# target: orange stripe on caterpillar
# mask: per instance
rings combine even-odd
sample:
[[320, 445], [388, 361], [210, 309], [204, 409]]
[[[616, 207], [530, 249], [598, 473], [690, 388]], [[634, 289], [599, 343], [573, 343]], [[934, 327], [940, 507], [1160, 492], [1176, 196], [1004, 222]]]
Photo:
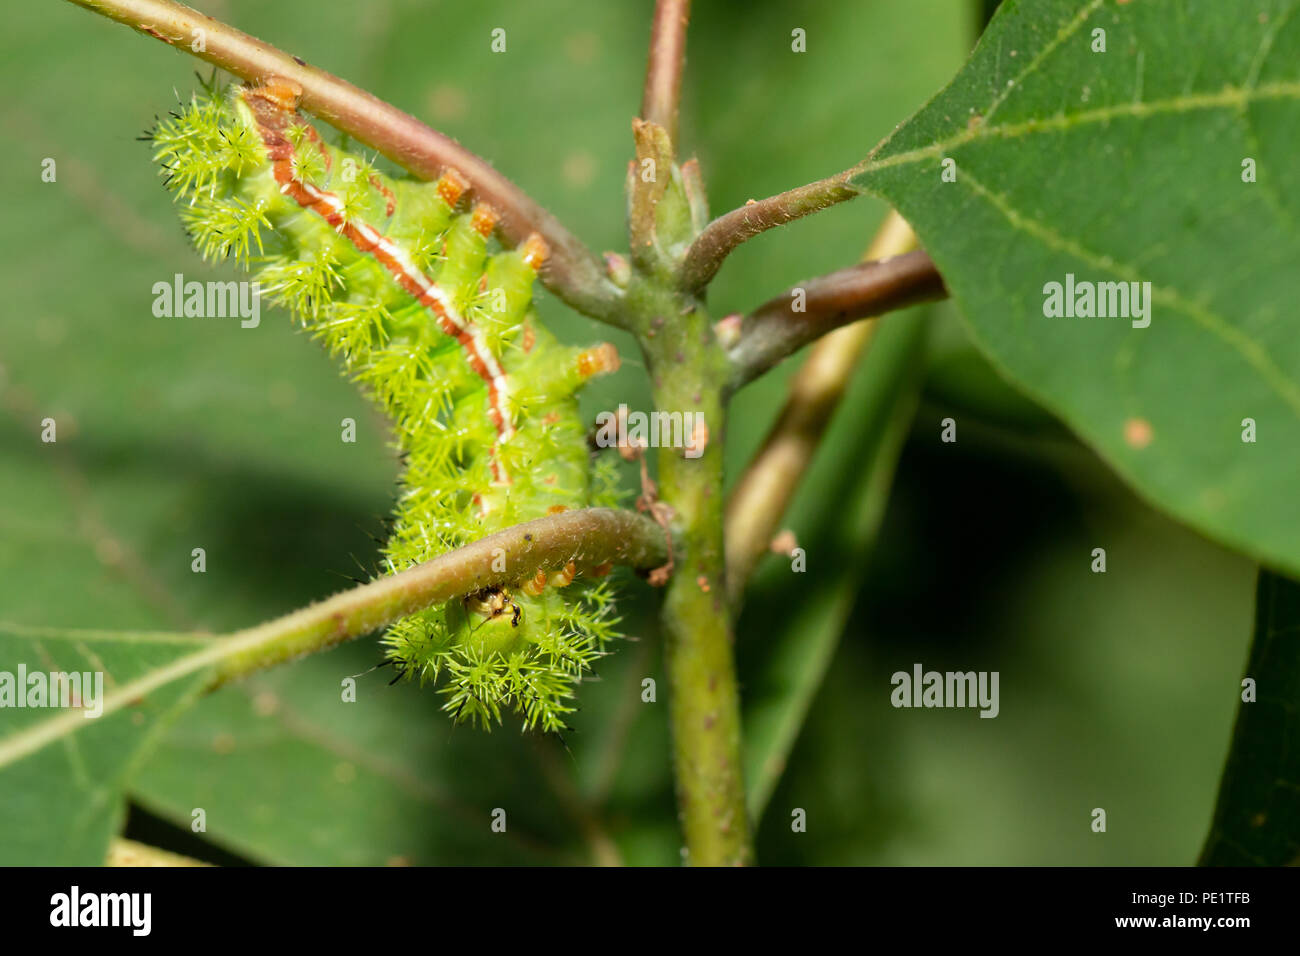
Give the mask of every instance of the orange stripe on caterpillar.
[[383, 182], [378, 175], [372, 175], [369, 179], [370, 185], [378, 191], [385, 199], [385, 212], [387, 217], [391, 218], [394, 214], [396, 206], [396, 199], [393, 193]]
[[[460, 342], [469, 366], [488, 387], [489, 416], [497, 435], [489, 454], [493, 479], [498, 485], [511, 483], [495, 451], [495, 446], [510, 439], [515, 432], [507, 409], [510, 389], [507, 375], [471, 320], [459, 314], [449, 296], [410, 261], [405, 252], [366, 223], [346, 218], [344, 203], [337, 196], [301, 180], [294, 171], [293, 146], [284, 133], [303, 90], [298, 84], [274, 77], [262, 86], [241, 88], [241, 94], [251, 111], [281, 192], [303, 207], [321, 216], [335, 230], [349, 240], [358, 251], [370, 255], [388, 271], [399, 286], [433, 314], [440, 329]], [[438, 180], [437, 191], [451, 206], [469, 186], [461, 175], [450, 169]], [[498, 216], [490, 207], [480, 203], [474, 210], [473, 226], [486, 236], [495, 228]]]
[[323, 141], [314, 127], [309, 123], [303, 123], [301, 126], [309, 140], [315, 145], [324, 159], [325, 172], [328, 173], [332, 165], [332, 158]]

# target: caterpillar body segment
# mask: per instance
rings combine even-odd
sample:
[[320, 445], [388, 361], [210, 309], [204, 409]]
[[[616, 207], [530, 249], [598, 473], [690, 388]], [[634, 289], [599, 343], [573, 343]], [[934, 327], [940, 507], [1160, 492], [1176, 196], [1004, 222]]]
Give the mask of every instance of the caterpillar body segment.
[[[326, 143], [296, 111], [300, 89], [285, 80], [198, 95], [154, 131], [155, 155], [197, 248], [208, 259], [232, 258], [253, 273], [261, 291], [289, 308], [391, 417], [406, 464], [391, 535], [384, 549], [385, 571], [398, 571], [509, 526], [562, 510], [615, 503], [613, 472], [591, 460], [575, 393], [589, 377], [617, 369], [617, 355], [609, 345], [583, 350], [562, 345], [537, 321], [531, 290], [547, 252], [545, 241], [534, 235], [513, 249], [501, 248], [493, 237], [498, 215], [489, 205], [474, 202], [468, 182], [452, 169], [433, 184], [387, 177], [365, 159]], [[521, 713], [525, 728], [563, 729], [576, 684], [615, 634], [609, 585], [555, 568], [548, 587], [530, 571], [515, 585], [491, 588], [405, 618], [385, 634], [386, 653], [403, 675], [425, 681], [444, 678], [445, 710], [488, 726], [509, 711]]]

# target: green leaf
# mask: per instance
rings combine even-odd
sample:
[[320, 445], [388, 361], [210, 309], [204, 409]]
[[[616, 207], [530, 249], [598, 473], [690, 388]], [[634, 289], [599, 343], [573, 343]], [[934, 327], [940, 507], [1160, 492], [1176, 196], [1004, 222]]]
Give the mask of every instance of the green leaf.
[[7, 865], [103, 865], [110, 841], [120, 828], [124, 810], [124, 791], [133, 771], [146, 756], [168, 721], [196, 697], [206, 674], [193, 671], [138, 700], [110, 712], [106, 698], [127, 694], [143, 680], [209, 645], [208, 639], [172, 634], [88, 631], [0, 625], [0, 661], [8, 678], [18, 681], [22, 667], [26, 677], [55, 673], [84, 675], [79, 698], [52, 708], [53, 697], [45, 697], [46, 706], [0, 709], [0, 861]]
[[1200, 861], [1203, 865], [1300, 865], [1300, 750], [1295, 743], [1300, 731], [1300, 583], [1261, 569], [1258, 582], [1254, 639], [1245, 676], [1255, 681], [1257, 699], [1242, 702], [1211, 828]]
[[[225, 688], [203, 700], [165, 736], [133, 786], [133, 797], [154, 813], [190, 830], [197, 809], [203, 810], [203, 837], [254, 861], [282, 865], [354, 865], [482, 863], [513, 864], [577, 861], [579, 848], [564, 846], [571, 826], [547, 792], [530, 749], [536, 741], [508, 727], [491, 734], [448, 726], [437, 695], [411, 684], [389, 686], [390, 671], [373, 669], [381, 658], [371, 642], [357, 642]], [[492, 811], [505, 809], [506, 832], [494, 832]], [[342, 680], [355, 678], [355, 700], [344, 699]], [[527, 802], [515, 796], [524, 780], [533, 795]]]
[[[366, 533], [388, 509], [396, 463], [388, 452], [386, 428], [323, 352], [292, 328], [283, 314], [266, 312], [256, 330], [221, 320], [170, 321], [151, 314], [152, 285], [181, 272], [194, 279], [232, 278], [226, 271], [205, 267], [189, 246], [137, 133], [196, 85], [194, 60], [66, 4], [50, 4], [7, 36], [0, 76], [42, 76], [40, 93], [25, 106], [0, 109], [0, 131], [20, 148], [0, 156], [7, 214], [0, 230], [6, 312], [0, 336], [0, 617], [29, 626], [0, 631], [0, 672], [51, 660], [62, 669], [96, 668], [83, 647], [104, 664], [107, 693], [170, 666], [197, 647], [173, 632], [230, 631], [258, 622], [340, 589], [339, 572], [359, 573], [350, 552], [368, 561], [374, 549]], [[126, 793], [170, 718], [192, 701], [205, 678], [202, 668], [112, 715], [56, 726], [53, 740], [31, 749], [65, 712], [0, 709], [0, 863], [102, 864], [109, 839], [123, 828]], [[359, 422], [357, 444], [339, 442], [339, 421], [348, 416]], [[57, 421], [57, 443], [41, 442], [41, 421], [49, 416]], [[57, 181], [40, 181], [42, 157], [57, 160]], [[207, 573], [192, 572], [192, 548], [206, 549]], [[114, 76], [110, 85], [77, 82], [83, 76]]]
[[932, 328], [928, 345], [929, 365], [925, 387], [930, 399], [948, 404], [955, 419], [962, 420], [964, 415], [988, 424], [1015, 429], [1024, 434], [1049, 432], [1067, 434], [1059, 420], [1008, 382], [990, 363], [987, 357], [975, 344], [968, 325], [960, 316], [957, 307], [950, 301], [934, 305]]
[[[1268, 563], [1300, 574], [1300, 511], [1290, 507], [1300, 444], [1300, 336], [1289, 322], [1300, 250], [1300, 196], [1289, 182], [1300, 140], [1300, 21], [1294, 0], [1174, 0], [1118, 4], [1115, 0], [1007, 0], [955, 81], [871, 154], [853, 182], [895, 204], [918, 231], [987, 353], [1012, 380], [1064, 419], [1146, 498], [1199, 530]], [[1044, 313], [1045, 285], [1079, 281], [1150, 283], [1150, 327], [1136, 327], [1126, 318], [1048, 318]], [[1258, 442], [1243, 442], [1243, 423], [1254, 420]], [[1247, 159], [1255, 162], [1257, 182], [1242, 181]], [[944, 160], [955, 161], [955, 182], [943, 181]]]
[[890, 493], [894, 472], [917, 407], [927, 323], [923, 312], [882, 319], [822, 448], [827, 452], [838, 449], [830, 470], [816, 467], [803, 486], [788, 521], [802, 545], [817, 540], [809, 553], [816, 566], [797, 576], [784, 561], [770, 562], [752, 589], [761, 599], [738, 624], [738, 633], [745, 634], [755, 619], [770, 619], [779, 606], [781, 625], [769, 636], [755, 673], [745, 674], [744, 717], [745, 775], [750, 817], [757, 822], [779, 780], [814, 697], [833, 658], [846, 623]]

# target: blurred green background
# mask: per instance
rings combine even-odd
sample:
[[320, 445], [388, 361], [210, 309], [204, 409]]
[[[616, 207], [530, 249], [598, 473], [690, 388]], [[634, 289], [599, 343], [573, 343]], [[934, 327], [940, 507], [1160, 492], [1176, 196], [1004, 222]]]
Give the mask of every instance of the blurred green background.
[[[758, 832], [760, 862], [814, 864], [1173, 864], [1193, 862], [1209, 822], [1249, 638], [1254, 567], [1139, 504], [1070, 434], [1012, 393], [973, 351], [953, 309], [944, 305], [890, 320], [930, 322], [929, 362], [924, 391], [871, 559], [837, 585], [853, 610]], [[233, 630], [291, 609], [369, 574], [398, 471], [383, 424], [324, 354], [272, 312], [252, 331], [231, 320], [155, 319], [151, 285], [182, 271], [188, 279], [231, 278], [190, 251], [138, 133], [194, 86], [196, 61], [66, 4], [46, 1], [11, 19], [0, 48], [3, 201], [0, 348], [0, 620], [81, 627]], [[623, 608], [631, 636], [583, 691], [575, 733], [560, 742], [449, 726], [433, 692], [389, 686], [371, 638], [215, 694], [175, 725], [137, 777], [128, 834], [216, 861], [290, 863], [676, 862], [679, 858], [663, 703], [641, 703], [640, 680], [663, 675], [647, 589], [629, 581]], [[199, 7], [411, 111], [491, 160], [598, 250], [624, 248], [623, 185], [653, 3], [385, 0], [356, 4], [224, 0]], [[699, 2], [690, 34], [682, 131], [686, 149], [699, 155], [715, 213], [849, 166], [953, 76], [972, 40], [976, 18], [971, 0], [821, 0], [808, 4]], [[885, 209], [864, 198], [746, 244], [722, 270], [709, 298], [716, 315], [748, 309], [798, 280], [848, 264], [860, 256]], [[842, 414], [788, 520], [809, 556], [809, 569], [855, 567], [834, 532], [848, 490], [867, 480], [861, 437]], [[768, 679], [783, 641], [801, 639], [807, 580], [769, 558], [736, 630], [746, 706], [780, 697]], [[918, 661], [928, 669], [999, 670], [1002, 714], [890, 708], [890, 675]], [[756, 448], [782, 401], [792, 362], [738, 395], [726, 440], [733, 478]], [[615, 332], [625, 369], [586, 393], [585, 408], [648, 407], [648, 391], [633, 343]], [[612, 336], [544, 295], [544, 318], [571, 342]], [[190, 808], [207, 810], [206, 842], [188, 834]], [[339, 702], [339, 679], [360, 675], [358, 703]], [[58, 449], [39, 443], [39, 421], [58, 418]], [[356, 445], [338, 441], [340, 418], [361, 422]], [[508, 834], [488, 832], [493, 807], [508, 809]], [[940, 443], [940, 419], [958, 420], [958, 443]], [[207, 574], [190, 573], [191, 548], [207, 549]], [[1108, 551], [1107, 574], [1089, 572], [1093, 547]], [[489, 52], [492, 28], [507, 29], [507, 53]], [[1107, 809], [1108, 833], [1090, 832], [1092, 808]], [[792, 28], [807, 30], [808, 53], [790, 52]], [[57, 159], [58, 182], [40, 181], [42, 158]], [[807, 810], [807, 833], [790, 832], [791, 809]]]

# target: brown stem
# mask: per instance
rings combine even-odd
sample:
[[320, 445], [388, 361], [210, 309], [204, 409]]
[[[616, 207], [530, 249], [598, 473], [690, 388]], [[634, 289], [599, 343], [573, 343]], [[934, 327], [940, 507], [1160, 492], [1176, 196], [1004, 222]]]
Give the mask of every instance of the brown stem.
[[948, 295], [942, 279], [929, 256], [921, 249], [902, 255], [866, 262], [805, 282], [762, 305], [741, 323], [738, 341], [727, 352], [732, 364], [731, 388], [739, 388], [809, 342], [855, 320], [881, 314]]
[[[751, 573], [768, 547], [843, 397], [855, 368], [870, 344], [876, 323], [860, 321], [827, 335], [817, 342], [789, 385], [789, 395], [777, 421], [758, 452], [738, 480], [726, 504], [726, 552], [728, 597], [733, 607], [737, 607]], [[869, 258], [905, 255], [917, 245], [915, 236], [905, 220], [892, 211], [866, 252]]]
[[672, 144], [677, 142], [679, 105], [682, 73], [685, 57], [686, 34], [690, 13], [691, 0], [657, 0], [653, 23], [650, 49], [641, 110], [641, 119], [662, 126]]
[[540, 275], [544, 284], [572, 307], [588, 315], [618, 324], [619, 297], [617, 288], [607, 279], [602, 262], [554, 217], [486, 161], [406, 113], [347, 82], [217, 20], [171, 0], [69, 0], [74, 3], [213, 64], [245, 80], [256, 83], [274, 75], [293, 81], [302, 87], [301, 108], [377, 150], [418, 177], [433, 180], [451, 166], [470, 180], [479, 197], [498, 211], [502, 235], [514, 245], [535, 231], [546, 239], [551, 253]]
[[711, 222], [688, 248], [682, 270], [682, 288], [690, 292], [698, 292], [709, 284], [728, 255], [738, 246], [759, 233], [787, 223], [827, 207], [856, 197], [860, 192], [847, 184], [850, 171], [758, 201], [753, 200]]

